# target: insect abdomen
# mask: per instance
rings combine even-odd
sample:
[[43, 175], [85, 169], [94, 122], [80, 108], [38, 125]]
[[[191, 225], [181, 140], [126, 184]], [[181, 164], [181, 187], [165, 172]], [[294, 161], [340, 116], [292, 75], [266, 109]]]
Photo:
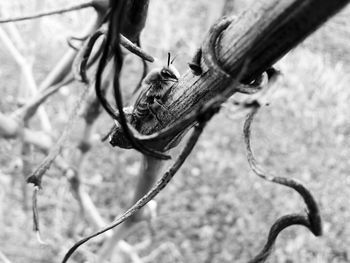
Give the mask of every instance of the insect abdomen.
[[142, 103], [138, 104], [134, 111], [134, 115], [137, 119], [142, 118], [143, 118], [149, 115], [150, 111], [149, 110], [148, 104], [146, 103]]

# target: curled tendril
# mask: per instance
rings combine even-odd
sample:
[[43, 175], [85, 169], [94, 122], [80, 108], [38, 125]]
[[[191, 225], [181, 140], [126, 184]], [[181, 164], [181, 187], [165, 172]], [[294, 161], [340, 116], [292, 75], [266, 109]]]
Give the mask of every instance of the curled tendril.
[[[142, 143], [137, 140], [128, 125], [128, 122], [123, 110], [123, 104], [119, 81], [119, 76], [122, 66], [123, 58], [120, 46], [120, 32], [122, 27], [126, 2], [125, 0], [121, 1], [111, 1], [111, 9], [109, 17], [109, 23], [106, 40], [104, 45], [103, 50], [96, 74], [95, 90], [98, 99], [103, 107], [111, 117], [119, 122], [127, 139], [129, 140], [133, 148], [144, 154], [160, 159], [166, 160], [171, 158], [170, 156], [156, 150], [145, 147]], [[113, 87], [118, 114], [113, 108], [107, 100], [104, 93], [101, 88], [101, 84], [102, 74], [106, 66], [108, 59], [112, 53], [114, 56], [113, 61], [116, 69], [114, 74]]]
[[[103, 36], [103, 32], [100, 30], [98, 30], [87, 39], [86, 40], [75, 58], [73, 64], [73, 69], [75, 77], [79, 79], [79, 76], [82, 82], [87, 83], [89, 82], [86, 72], [88, 67], [88, 62], [93, 48], [97, 40], [102, 36]], [[101, 55], [101, 51], [104, 46], [104, 40], [101, 45], [101, 49], [98, 50], [95, 54], [91, 60], [93, 62]], [[80, 40], [84, 42], [85, 39]], [[91, 61], [90, 64], [92, 64]]]
[[306, 205], [307, 209], [306, 214], [289, 214], [281, 217], [275, 221], [270, 230], [266, 243], [263, 248], [249, 263], [264, 262], [270, 254], [274, 244], [280, 232], [286, 228], [293, 225], [302, 225], [309, 229], [315, 236], [320, 236], [322, 233], [321, 217], [319, 211], [317, 203], [309, 190], [300, 182], [292, 178], [276, 177], [265, 173], [258, 165], [252, 151], [250, 142], [251, 132], [251, 125], [255, 115], [260, 107], [260, 104], [257, 102], [252, 104], [252, 111], [248, 116], [244, 124], [244, 135], [246, 146], [248, 162], [254, 173], [265, 180], [286, 186], [293, 189], [301, 195]]

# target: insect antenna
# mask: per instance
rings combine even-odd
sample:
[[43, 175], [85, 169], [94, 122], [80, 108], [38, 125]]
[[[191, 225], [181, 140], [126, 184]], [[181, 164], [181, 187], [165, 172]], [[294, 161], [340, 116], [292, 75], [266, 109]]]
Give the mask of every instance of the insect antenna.
[[168, 58], [167, 65], [169, 68], [170, 62], [171, 55], [169, 51], [168, 53]]

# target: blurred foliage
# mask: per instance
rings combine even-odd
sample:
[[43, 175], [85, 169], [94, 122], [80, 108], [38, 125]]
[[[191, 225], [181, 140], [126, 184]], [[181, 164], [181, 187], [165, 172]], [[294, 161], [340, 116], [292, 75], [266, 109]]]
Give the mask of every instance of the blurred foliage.
[[[349, 207], [350, 185], [349, 169], [350, 143], [348, 137], [350, 133], [349, 111], [350, 91], [350, 55], [350, 8], [347, 8], [281, 60], [277, 66], [283, 74], [276, 84], [276, 91], [271, 100], [271, 106], [262, 109], [253, 126], [253, 147], [258, 159], [265, 168], [279, 175], [295, 177], [305, 182], [315, 195], [320, 204], [324, 222], [324, 236], [316, 239], [304, 228], [296, 226], [282, 233], [269, 262], [320, 262], [350, 262], [350, 211]], [[156, 199], [159, 209], [157, 218], [154, 223], [155, 234], [150, 245], [142, 249], [141, 255], [145, 256], [162, 247], [152, 262], [245, 262], [254, 256], [264, 243], [269, 229], [274, 220], [283, 214], [303, 209], [301, 200], [293, 193], [284, 187], [270, 184], [256, 177], [249, 169], [246, 159], [242, 136], [243, 118], [231, 120], [229, 104], [209, 125], [189, 159], [167, 188]], [[16, 167], [20, 157], [18, 141], [0, 140], [0, 250], [14, 262], [59, 262], [63, 254], [78, 238], [94, 231], [79, 215], [79, 207], [70, 193], [68, 183], [56, 169], [51, 169], [46, 177], [39, 198], [42, 234], [48, 245], [39, 245], [32, 231], [31, 210], [24, 210], [21, 187], [23, 178]], [[165, 63], [167, 51], [177, 55], [175, 64], [183, 74], [187, 69], [187, 63], [209, 27], [220, 14], [213, 13], [211, 0], [188, 1], [152, 0], [146, 28], [142, 35], [142, 41], [144, 48], [159, 58], [159, 63]], [[110, 148], [109, 144], [97, 144], [90, 153], [84, 167], [84, 182], [86, 187], [105, 219], [111, 220], [123, 211], [132, 198], [141, 158], [136, 152]], [[36, 46], [35, 76], [39, 82], [67, 49], [66, 38], [72, 35], [79, 35], [79, 31], [93, 15], [91, 9], [68, 14], [43, 18], [37, 30], [37, 39], [31, 39], [30, 21], [17, 24], [24, 40], [34, 41]], [[12, 112], [19, 82], [17, 67], [0, 43], [1, 112]], [[49, 100], [46, 107], [59, 134], [62, 129], [67, 115], [67, 111], [74, 102], [75, 86], [69, 86]], [[21, 15], [35, 12], [34, 1], [13, 0], [0, 2], [1, 16], [6, 17]], [[126, 91], [135, 86], [140, 72], [140, 60], [129, 55], [125, 64], [122, 83]], [[137, 244], [150, 237], [148, 232], [141, 229], [127, 239], [133, 244]], [[71, 5], [71, 0], [40, 3], [40, 9], [52, 9], [56, 7]], [[108, 117], [104, 113], [98, 122], [97, 133], [104, 134], [110, 126]], [[34, 167], [44, 156], [34, 150], [30, 160]], [[92, 242], [81, 249], [85, 253], [96, 250], [100, 242]], [[82, 131], [78, 128], [71, 137], [72, 147]]]

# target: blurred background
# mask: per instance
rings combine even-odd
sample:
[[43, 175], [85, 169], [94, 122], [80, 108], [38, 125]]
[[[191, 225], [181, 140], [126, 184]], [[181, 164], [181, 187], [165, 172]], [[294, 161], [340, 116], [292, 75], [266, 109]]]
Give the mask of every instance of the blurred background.
[[[260, 111], [253, 125], [252, 145], [257, 158], [263, 167], [277, 175], [296, 178], [304, 182], [314, 194], [322, 211], [324, 235], [317, 239], [304, 227], [293, 227], [283, 232], [278, 239], [269, 262], [318, 262], [350, 262], [350, 158], [350, 123], [349, 118], [350, 82], [350, 8], [349, 6], [276, 64], [283, 74], [276, 83], [276, 91], [270, 99], [271, 104]], [[258, 252], [265, 242], [270, 226], [278, 217], [304, 209], [302, 199], [290, 190], [264, 181], [254, 175], [248, 167], [242, 133], [244, 118], [232, 117], [232, 106], [228, 104], [208, 125], [190, 157], [166, 189], [155, 199], [158, 205], [156, 218], [152, 222], [152, 235], [142, 226], [130, 234], [126, 241], [133, 245], [145, 262], [246, 262]], [[68, 181], [53, 167], [44, 178], [43, 189], [38, 196], [42, 236], [47, 245], [39, 244], [32, 229], [32, 214], [30, 208], [30, 196], [23, 198], [23, 177], [19, 170], [21, 159], [18, 139], [9, 140], [0, 138], [0, 252], [13, 262], [60, 262], [64, 253], [78, 238], [90, 234], [94, 229], [79, 214], [79, 208], [69, 189]], [[159, 59], [159, 64], [165, 64], [168, 50], [176, 56], [175, 65], [182, 74], [187, 70], [187, 64], [213, 22], [228, 11], [237, 14], [249, 6], [251, 1], [199, 0], [195, 1], [151, 0], [147, 23], [141, 39], [144, 49]], [[132, 198], [142, 157], [136, 151], [113, 148], [107, 143], [96, 143], [84, 165], [84, 185], [105, 220], [110, 221], [124, 210]], [[96, 14], [88, 9], [14, 24], [19, 36], [12, 36], [17, 47], [32, 65], [35, 80], [39, 83], [67, 50], [67, 37], [80, 36], [82, 28]], [[11, 113], [26, 96], [20, 92], [21, 81], [18, 66], [0, 38], [0, 112]], [[54, 131], [58, 135], [65, 125], [68, 113], [75, 101], [79, 86], [73, 84], [63, 88], [44, 105]], [[18, 16], [72, 5], [71, 1], [12, 0], [0, 2], [0, 17]], [[131, 55], [126, 58], [122, 82], [125, 91], [133, 89], [141, 74], [141, 61]], [[104, 135], [110, 127], [111, 120], [104, 112], [98, 120], [96, 135]], [[64, 150], [68, 152], [81, 133], [79, 121]], [[81, 250], [90, 257], [100, 244], [101, 240], [84, 245]], [[34, 149], [30, 161], [34, 167], [46, 156]], [[38, 127], [38, 120], [34, 118], [30, 127]], [[9, 33], [9, 25], [3, 24], [0, 28]]]

